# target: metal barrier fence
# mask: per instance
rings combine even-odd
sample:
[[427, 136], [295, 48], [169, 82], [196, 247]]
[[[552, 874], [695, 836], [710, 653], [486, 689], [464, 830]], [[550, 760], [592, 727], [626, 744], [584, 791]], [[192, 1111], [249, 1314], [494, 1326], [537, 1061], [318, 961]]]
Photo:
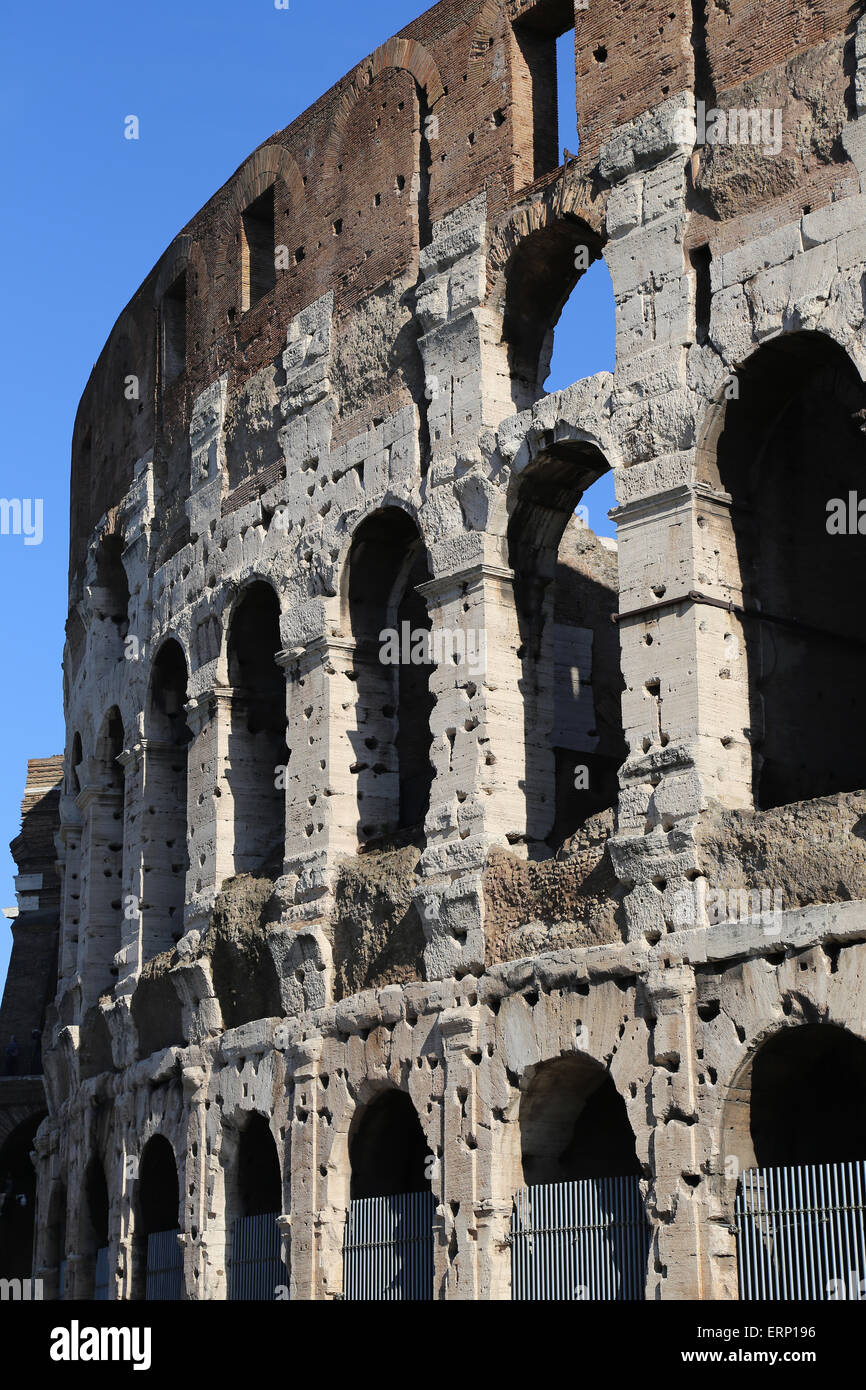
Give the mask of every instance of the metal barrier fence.
[[433, 1224], [435, 1204], [431, 1191], [408, 1194], [355, 1200], [350, 1203], [343, 1245], [344, 1267], [344, 1298], [348, 1300], [430, 1300], [433, 1296]]
[[109, 1247], [102, 1247], [96, 1251], [94, 1290], [93, 1296], [95, 1301], [109, 1301]]
[[515, 1196], [511, 1227], [512, 1299], [517, 1300], [644, 1300], [650, 1232], [641, 1199], [638, 1176], [578, 1180], [523, 1188]]
[[232, 1230], [231, 1264], [229, 1270], [229, 1300], [273, 1300], [277, 1286], [287, 1284], [287, 1272], [282, 1260], [280, 1234], [277, 1222], [279, 1212], [270, 1214], [261, 1214], [235, 1219]]
[[178, 1240], [178, 1230], [150, 1233], [147, 1239], [147, 1257], [145, 1298], [149, 1301], [181, 1301], [183, 1294], [183, 1251]]
[[866, 1160], [855, 1162], [746, 1170], [740, 1180], [736, 1203], [737, 1254], [740, 1299], [748, 1300], [819, 1300], [866, 1297]]

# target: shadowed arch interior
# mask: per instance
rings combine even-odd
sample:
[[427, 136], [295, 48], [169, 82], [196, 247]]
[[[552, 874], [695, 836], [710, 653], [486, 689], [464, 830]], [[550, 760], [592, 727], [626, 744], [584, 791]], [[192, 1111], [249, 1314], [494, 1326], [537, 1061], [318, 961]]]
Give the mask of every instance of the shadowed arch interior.
[[623, 1100], [616, 1089], [609, 1072], [594, 1060], [580, 1056], [558, 1058], [539, 1066], [520, 1102], [519, 1121], [524, 1182], [528, 1185], [601, 1177], [622, 1177], [640, 1173], [634, 1137]]
[[866, 1159], [866, 1043], [838, 1026], [813, 1024], [782, 1030], [763, 1045], [754, 1058], [751, 1080], [750, 1131], [756, 1164], [761, 1167], [783, 1165], [846, 1162]]
[[[834, 342], [814, 332], [785, 336], [760, 348], [736, 375], [736, 396], [728, 401], [716, 448], [702, 450], [704, 482], [731, 495], [730, 528], [733, 544], [719, 540], [724, 577], [736, 602], [742, 593], [748, 681], [748, 727], [744, 732], [751, 746], [753, 795], [759, 809], [866, 787], [866, 744], [849, 736], [862, 716], [866, 694], [866, 641], [862, 621], [862, 536], [857, 528], [856, 499], [864, 490], [866, 392], [850, 359]], [[854, 532], [847, 528], [851, 493], [855, 498]], [[834, 529], [832, 517], [841, 509], [845, 519], [843, 531]]]
[[590, 816], [617, 803], [617, 772], [626, 755], [621, 719], [621, 678], [618, 635], [610, 617], [618, 608], [616, 544], [597, 538], [577, 509], [584, 492], [608, 469], [607, 461], [595, 445], [580, 441], [551, 444], [521, 473], [508, 525], [508, 559], [515, 576], [514, 589], [520, 640], [526, 771], [527, 838], [557, 848]]
[[179, 1195], [177, 1167], [172, 1147], [165, 1137], [157, 1134], [146, 1143], [139, 1166], [139, 1210], [142, 1227], [141, 1234], [146, 1235], [179, 1228]]
[[429, 1182], [425, 1171], [428, 1149], [417, 1113], [410, 1097], [404, 1092], [391, 1088], [365, 1107], [350, 1138], [351, 1199], [392, 1196], [429, 1190]]
[[432, 663], [427, 645], [431, 626], [426, 601], [416, 588], [430, 578], [426, 552], [414, 523], [400, 508], [387, 508], [368, 517], [356, 531], [347, 560], [346, 593], [348, 622], [354, 643], [354, 668], [357, 694], [355, 727], [349, 734], [352, 756], [351, 770], [357, 781], [358, 833], [362, 842], [396, 834], [417, 835], [423, 830], [432, 781], [430, 718], [435, 700], [429, 688]]
[[281, 649], [279, 599], [270, 584], [258, 580], [244, 591], [232, 613], [228, 636], [228, 671], [232, 694], [227, 779], [233, 800], [234, 822], [234, 871], [276, 875], [282, 871], [285, 837], [285, 786], [278, 787], [279, 769], [286, 768], [290, 757], [286, 739], [286, 696], [284, 672], [275, 658]]
[[142, 954], [144, 963], [164, 950], [170, 950], [182, 934], [187, 872], [189, 866], [187, 825], [188, 746], [193, 736], [186, 722], [187, 668], [181, 644], [172, 639], [162, 645], [154, 662], [149, 696], [145, 780], [145, 811], [143, 824], [144, 888], [142, 907]]
[[36, 1132], [44, 1117], [44, 1113], [37, 1113], [18, 1124], [6, 1138], [0, 1150], [0, 1278], [31, 1278], [32, 1270], [36, 1191], [36, 1173], [30, 1158], [34, 1145]]

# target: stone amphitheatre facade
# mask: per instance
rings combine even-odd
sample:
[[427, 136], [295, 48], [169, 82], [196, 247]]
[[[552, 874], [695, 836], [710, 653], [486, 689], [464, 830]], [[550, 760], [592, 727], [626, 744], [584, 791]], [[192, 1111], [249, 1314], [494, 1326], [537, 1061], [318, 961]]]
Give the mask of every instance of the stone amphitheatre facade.
[[[857, 502], [866, 415], [866, 27], [849, 4], [596, 3], [442, 0], [256, 151], [179, 234], [119, 318], [82, 397], [73, 439], [69, 617], [63, 669], [67, 735], [57, 843], [62, 882], [58, 982], [45, 1033], [47, 1115], [35, 1139], [39, 1213], [34, 1269], [50, 1291], [93, 1297], [97, 1247], [108, 1247], [108, 1297], [143, 1297], [148, 1233], [177, 1229], [185, 1298], [227, 1298], [235, 1219], [276, 1205], [286, 1286], [298, 1300], [344, 1297], [344, 1233], [351, 1200], [408, 1190], [420, 1169], [432, 1195], [434, 1298], [509, 1298], [513, 1198], [527, 1184], [633, 1174], [647, 1219], [646, 1298], [737, 1298], [736, 1187], [744, 1168], [866, 1158], [866, 750], [857, 716], [866, 690]], [[616, 370], [544, 391], [554, 327], [586, 264], [604, 256], [616, 299]], [[580, 150], [562, 166], [556, 135], [554, 41], [574, 28]], [[575, 513], [586, 488], [610, 468], [615, 476], [617, 544], [599, 540]], [[383, 658], [383, 632], [411, 636], [415, 652]], [[249, 1191], [276, 1174], [277, 1194], [263, 1209]]]

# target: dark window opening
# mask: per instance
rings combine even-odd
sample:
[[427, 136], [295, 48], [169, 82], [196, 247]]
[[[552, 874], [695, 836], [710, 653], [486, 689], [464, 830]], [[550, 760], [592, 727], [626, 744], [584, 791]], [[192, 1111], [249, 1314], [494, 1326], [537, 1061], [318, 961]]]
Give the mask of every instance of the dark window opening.
[[709, 340], [711, 305], [711, 253], [708, 243], [692, 248], [689, 255], [694, 277], [695, 342], [701, 346]]
[[175, 280], [162, 299], [161, 310], [162, 340], [162, 368], [163, 380], [167, 384], [183, 373], [186, 367], [186, 322], [187, 300], [187, 276], [185, 270]]
[[267, 1120], [256, 1113], [239, 1136], [237, 1167], [237, 1216], [244, 1217], [266, 1214], [280, 1214], [283, 1206], [280, 1167], [276, 1145]]
[[274, 186], [272, 185], [245, 210], [242, 216], [242, 310], [246, 311], [275, 288], [276, 280], [275, 251], [275, 213]]
[[187, 872], [189, 865], [187, 842], [187, 748], [193, 737], [186, 721], [187, 671], [185, 656], [178, 642], [172, 639], [163, 644], [154, 662], [147, 722], [147, 801], [160, 809], [157, 816], [145, 815], [143, 828], [144, 888], [142, 907], [142, 949], [144, 962], [173, 946], [182, 934]]
[[427, 1191], [429, 1187], [427, 1172], [428, 1149], [421, 1125], [410, 1097], [404, 1092], [390, 1089], [364, 1109], [355, 1132], [350, 1139], [351, 1199], [391, 1196]]

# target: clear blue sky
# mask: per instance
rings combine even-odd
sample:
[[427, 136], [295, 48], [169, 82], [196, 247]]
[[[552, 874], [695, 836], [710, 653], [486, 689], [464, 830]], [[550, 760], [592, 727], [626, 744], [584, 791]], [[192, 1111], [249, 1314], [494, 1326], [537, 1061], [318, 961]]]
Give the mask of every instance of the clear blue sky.
[[[416, 0], [380, 0], [362, 6], [351, 0], [290, 0], [289, 10], [277, 10], [272, 0], [162, 0], [135, 6], [91, 0], [81, 5], [47, 1], [5, 7], [0, 74], [6, 203], [0, 225], [4, 320], [0, 398], [3, 419], [0, 496], [43, 499], [43, 543], [26, 547], [22, 536], [0, 535], [0, 748], [0, 908], [15, 903], [8, 841], [18, 832], [27, 758], [63, 751], [61, 662], [66, 604], [69, 451], [76, 406], [89, 374], [119, 312], [176, 233], [260, 142], [292, 120], [367, 54], [422, 11]], [[611, 295], [606, 269], [600, 264], [591, 270], [562, 318], [549, 389], [614, 364]], [[604, 513], [614, 500], [606, 478], [589, 499], [591, 525], [612, 534]], [[0, 918], [0, 983], [5, 977], [11, 935]], [[133, 114], [140, 120], [140, 140], [123, 139], [124, 117]], [[564, 89], [573, 88], [573, 67], [566, 54], [560, 66]], [[560, 143], [576, 149], [576, 135], [563, 124]]]

